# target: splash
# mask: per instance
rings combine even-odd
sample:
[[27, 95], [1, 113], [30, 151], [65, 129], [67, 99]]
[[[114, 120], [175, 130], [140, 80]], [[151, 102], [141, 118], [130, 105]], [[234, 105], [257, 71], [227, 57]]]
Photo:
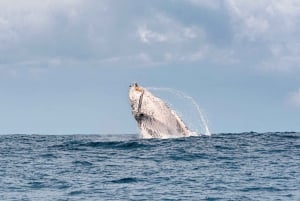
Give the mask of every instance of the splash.
[[199, 118], [199, 122], [203, 130], [203, 134], [208, 136], [212, 135], [211, 134], [210, 130], [208, 126], [208, 122], [207, 119], [197, 103], [192, 97], [186, 94], [181, 91], [174, 89], [170, 88], [152, 87], [147, 87], [148, 90], [153, 91], [163, 91], [171, 93], [177, 96], [177, 97], [185, 99], [191, 102], [194, 107], [195, 107], [198, 113]]

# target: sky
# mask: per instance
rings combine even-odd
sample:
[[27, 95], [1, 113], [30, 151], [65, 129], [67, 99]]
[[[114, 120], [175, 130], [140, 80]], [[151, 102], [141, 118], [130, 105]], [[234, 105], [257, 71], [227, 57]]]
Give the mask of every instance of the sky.
[[[0, 134], [105, 134], [138, 133], [137, 125], [132, 116], [128, 99], [128, 88], [130, 83], [136, 82], [145, 87], [167, 87], [182, 91], [194, 98], [207, 118], [212, 133], [295, 131], [300, 131], [300, 0], [263, 0], [259, 1], [245, 0], [166, 0], [162, 1], [130, 0], [115, 1], [103, 0], [0, 0]], [[189, 110], [187, 115], [196, 111]]]

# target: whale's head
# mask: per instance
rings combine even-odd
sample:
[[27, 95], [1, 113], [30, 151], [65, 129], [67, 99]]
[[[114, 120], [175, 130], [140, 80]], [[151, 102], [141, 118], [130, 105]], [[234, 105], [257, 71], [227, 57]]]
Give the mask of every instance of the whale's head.
[[139, 84], [135, 83], [132, 83], [129, 87], [129, 100], [132, 110], [133, 113], [137, 113], [139, 109], [139, 105], [142, 103], [140, 103], [142, 99], [144, 91], [144, 88], [137, 85]]

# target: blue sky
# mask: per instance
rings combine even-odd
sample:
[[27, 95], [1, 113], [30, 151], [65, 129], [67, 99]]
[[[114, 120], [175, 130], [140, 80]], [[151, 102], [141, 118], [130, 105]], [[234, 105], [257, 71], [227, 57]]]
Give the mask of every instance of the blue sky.
[[209, 120], [210, 128], [213, 133], [255, 131], [259, 132], [276, 131], [300, 131], [300, 2], [296, 0], [257, 1], [219, 0], [212, 1], [198, 0], [133, 1], [83, 0], [54, 0], [50, 1], [29, 0], [25, 1], [11, 0], [1, 0], [0, 7], [0, 134], [21, 133], [60, 134], [93, 133], [138, 133], [137, 127], [131, 115], [127, 94], [129, 83], [136, 81], [144, 86], [169, 87], [180, 90], [194, 97]]

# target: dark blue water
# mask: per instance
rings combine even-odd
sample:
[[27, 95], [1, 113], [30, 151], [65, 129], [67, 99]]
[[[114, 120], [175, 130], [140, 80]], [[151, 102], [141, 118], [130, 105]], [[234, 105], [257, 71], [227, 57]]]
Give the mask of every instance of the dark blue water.
[[157, 139], [145, 140], [138, 139], [138, 135], [83, 135], [61, 136], [27, 135], [10, 135], [0, 136], [0, 200], [300, 200], [300, 133], [242, 133], [240, 134], [216, 134], [209, 137], [195, 137], [161, 140]]

